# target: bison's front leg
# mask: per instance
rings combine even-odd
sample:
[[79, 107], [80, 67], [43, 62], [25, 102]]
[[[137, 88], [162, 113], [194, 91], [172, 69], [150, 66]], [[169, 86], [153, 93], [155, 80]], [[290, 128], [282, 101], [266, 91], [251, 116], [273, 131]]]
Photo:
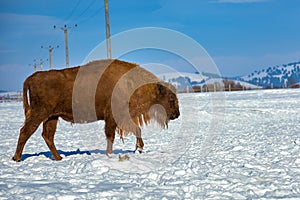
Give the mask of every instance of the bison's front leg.
[[140, 154], [141, 152], [142, 154], [142, 152], [144, 145], [141, 135], [141, 130], [139, 127], [136, 134], [136, 150], [138, 150]]
[[115, 135], [116, 128], [117, 126], [114, 120], [110, 119], [109, 120], [105, 120], [105, 133], [107, 141], [107, 145], [106, 154], [108, 157], [111, 157], [111, 154], [113, 154], [113, 146]]
[[53, 156], [54, 160], [61, 160], [62, 158], [59, 154], [55, 146], [54, 141], [54, 137], [57, 125], [58, 119], [58, 117], [54, 117], [47, 120], [47, 121], [43, 123], [43, 129], [42, 136], [44, 139], [51, 152]]

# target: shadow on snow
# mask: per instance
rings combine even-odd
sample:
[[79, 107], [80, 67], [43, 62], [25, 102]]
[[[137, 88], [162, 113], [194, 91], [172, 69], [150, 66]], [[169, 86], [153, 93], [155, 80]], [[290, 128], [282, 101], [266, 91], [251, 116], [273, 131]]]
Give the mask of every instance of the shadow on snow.
[[[106, 150], [101, 150], [97, 149], [88, 151], [89, 150], [83, 151], [79, 149], [78, 149], [75, 151], [68, 151], [58, 150], [58, 152], [60, 155], [64, 155], [66, 157], [74, 155], [84, 155], [84, 154], [88, 155], [97, 154], [101, 154], [106, 155]], [[34, 157], [38, 157], [42, 155], [48, 158], [53, 160], [52, 153], [49, 151], [45, 151], [47, 152], [43, 152], [32, 154], [23, 154], [21, 158], [21, 161], [23, 161], [29, 158]], [[114, 150], [113, 153], [116, 154], [131, 154], [135, 152], [134, 150], [124, 150], [118, 149], [120, 150]]]

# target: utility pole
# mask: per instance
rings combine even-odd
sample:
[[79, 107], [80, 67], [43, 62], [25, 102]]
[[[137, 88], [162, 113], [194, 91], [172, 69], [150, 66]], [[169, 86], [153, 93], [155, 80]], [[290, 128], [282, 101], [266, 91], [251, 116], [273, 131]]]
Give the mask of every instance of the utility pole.
[[107, 56], [110, 60], [112, 57], [111, 41], [110, 38], [110, 28], [109, 15], [108, 0], [104, 0], [105, 6], [105, 11], [106, 27], [106, 44], [107, 52]]
[[[49, 56], [50, 70], [52, 70], [52, 53], [54, 48], [59, 48], [58, 44], [56, 47], [53, 47], [49, 46], [48, 48], [49, 52]], [[44, 48], [42, 45], [41, 48]]]
[[43, 69], [43, 62], [44, 62], [41, 58], [39, 63], [40, 67], [41, 72]]
[[[33, 62], [34, 60], [33, 68], [34, 66], [34, 72], [38, 71], [37, 70], [36, 60], [34, 58]], [[31, 66], [31, 64], [28, 65]]]
[[[77, 25], [76, 23], [74, 26], [69, 27], [66, 25], [65, 24], [62, 28], [61, 26], [60, 29], [63, 30], [64, 34], [65, 45], [66, 59], [66, 67], [69, 67], [69, 60], [68, 45], [68, 29], [74, 28], [78, 26]], [[54, 26], [54, 29], [56, 29], [56, 26]]]
[[37, 70], [37, 66], [35, 58], [34, 60], [34, 72], [38, 71]]

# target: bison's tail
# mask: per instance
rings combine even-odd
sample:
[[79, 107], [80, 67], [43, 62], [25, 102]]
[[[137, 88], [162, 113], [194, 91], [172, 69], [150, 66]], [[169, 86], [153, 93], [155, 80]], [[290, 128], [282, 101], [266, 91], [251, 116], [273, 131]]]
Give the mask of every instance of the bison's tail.
[[25, 117], [26, 116], [30, 107], [28, 100], [28, 92], [30, 92], [29, 87], [29, 81], [30, 80], [26, 79], [23, 86], [23, 105], [25, 113]]

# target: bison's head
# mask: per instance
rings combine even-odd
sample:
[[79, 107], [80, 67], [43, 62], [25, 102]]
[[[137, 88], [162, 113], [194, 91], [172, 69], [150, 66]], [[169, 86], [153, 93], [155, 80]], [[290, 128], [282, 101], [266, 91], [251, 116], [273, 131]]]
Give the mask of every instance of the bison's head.
[[158, 93], [157, 100], [158, 105], [161, 105], [165, 111], [167, 123], [169, 120], [173, 120], [179, 117], [180, 114], [179, 109], [178, 100], [176, 94], [176, 90], [174, 86], [169, 83], [164, 82], [161, 82], [157, 83], [157, 89]]
[[179, 109], [178, 100], [176, 95], [176, 91], [175, 87], [170, 84], [165, 82], [160, 81], [158, 82], [146, 84], [142, 86], [135, 90], [134, 94], [131, 96], [130, 100], [129, 107], [131, 118], [136, 125], [139, 126], [150, 123], [153, 120], [157, 122], [164, 128], [168, 126], [168, 121], [178, 118], [180, 114]]
[[[152, 121], [156, 121], [160, 126], [164, 128], [168, 127], [168, 121], [176, 119], [180, 116], [178, 101], [175, 87], [168, 83], [161, 81], [151, 73], [146, 71], [141, 68], [136, 67], [132, 73], [128, 73], [119, 81], [112, 94], [112, 113], [119, 129], [122, 130], [122, 134], [134, 133], [138, 132], [140, 126], [149, 124]], [[135, 75], [139, 73], [139, 77]]]

